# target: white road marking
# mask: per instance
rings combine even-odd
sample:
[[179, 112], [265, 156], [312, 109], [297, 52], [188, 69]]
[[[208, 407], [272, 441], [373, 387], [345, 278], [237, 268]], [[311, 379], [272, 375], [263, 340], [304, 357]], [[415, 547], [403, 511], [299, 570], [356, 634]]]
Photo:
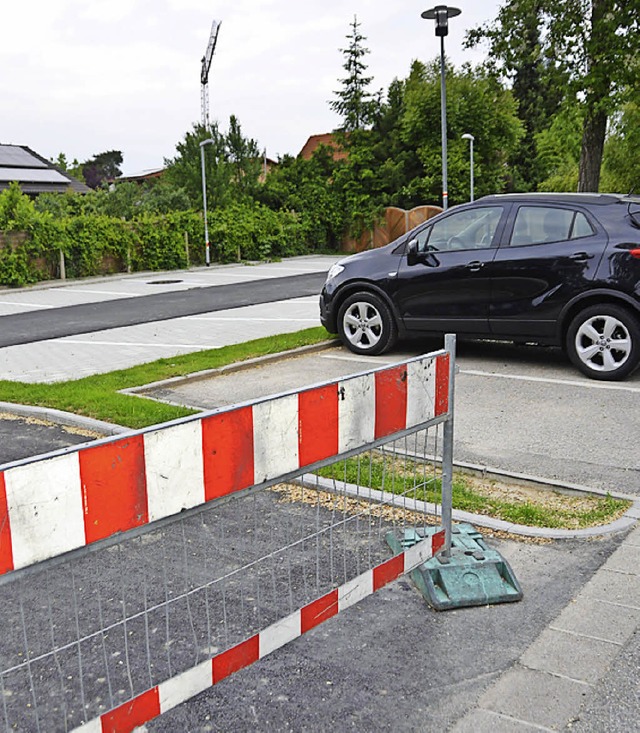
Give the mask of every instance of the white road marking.
[[250, 317], [234, 317], [232, 314], [227, 317], [217, 316], [206, 317], [200, 316], [193, 316], [185, 317], [190, 321], [208, 321], [233, 322], [237, 321], [248, 322], [283, 322], [292, 323], [296, 322], [305, 323], [314, 323], [319, 324], [319, 320], [316, 318], [278, 318]]
[[186, 348], [199, 349], [218, 348], [220, 344], [201, 344], [159, 343], [154, 341], [146, 342], [116, 342], [87, 340], [65, 339], [49, 339], [48, 343], [55, 343], [77, 345], [124, 347], [137, 347], [154, 348], [158, 347], [163, 348]]
[[51, 309], [57, 306], [48, 305], [36, 304], [20, 302], [15, 302], [0, 300], [0, 306], [5, 305], [15, 306], [29, 308], [34, 308]]
[[575, 386], [593, 389], [613, 390], [624, 391], [635, 393], [640, 393], [640, 387], [636, 387], [612, 382], [601, 382], [593, 380], [588, 381], [529, 376], [493, 373], [477, 370], [460, 369], [460, 374], [525, 381], [552, 384], [559, 384], [569, 386]]

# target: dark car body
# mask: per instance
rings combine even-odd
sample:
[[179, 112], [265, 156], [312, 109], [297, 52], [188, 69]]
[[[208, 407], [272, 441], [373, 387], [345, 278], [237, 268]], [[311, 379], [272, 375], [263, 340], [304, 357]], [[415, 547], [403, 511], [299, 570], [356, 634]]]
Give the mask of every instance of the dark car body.
[[[611, 379], [624, 377], [637, 366], [640, 344], [630, 343], [640, 329], [640, 198], [608, 194], [515, 194], [489, 196], [444, 212], [386, 246], [347, 257], [333, 267], [320, 295], [321, 321], [330, 332], [338, 332], [347, 346], [357, 353], [383, 353], [397, 338], [451, 332], [470, 337], [527, 341], [568, 347], [570, 357], [575, 357], [567, 338], [578, 339], [578, 351], [585, 353], [592, 337], [595, 345], [608, 350], [607, 336], [628, 351], [622, 372], [616, 371], [622, 356], [616, 352], [610, 366], [592, 359], [591, 369], [576, 365], [591, 377]], [[370, 299], [373, 303], [369, 321], [377, 311], [376, 324], [389, 315], [392, 320], [383, 339], [369, 329], [371, 345], [367, 342], [365, 305]], [[614, 321], [592, 321], [581, 326], [575, 319], [597, 307], [614, 309], [613, 320], [625, 327], [613, 333]], [[579, 343], [586, 335], [585, 350]], [[372, 295], [363, 301], [355, 296]]]

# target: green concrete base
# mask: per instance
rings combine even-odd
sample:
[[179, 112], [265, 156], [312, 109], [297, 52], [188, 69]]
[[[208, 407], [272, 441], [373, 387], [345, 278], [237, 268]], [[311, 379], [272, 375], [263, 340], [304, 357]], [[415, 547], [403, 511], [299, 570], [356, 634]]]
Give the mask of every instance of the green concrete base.
[[[522, 600], [522, 590], [508, 562], [496, 551], [489, 548], [471, 524], [460, 524], [453, 527], [451, 552], [449, 558], [438, 554], [412, 571], [411, 578], [429, 604], [436, 610], [442, 610], [517, 601]], [[406, 530], [400, 540], [390, 531], [386, 537], [388, 543], [395, 552], [403, 551], [441, 528], [426, 528], [422, 530]]]

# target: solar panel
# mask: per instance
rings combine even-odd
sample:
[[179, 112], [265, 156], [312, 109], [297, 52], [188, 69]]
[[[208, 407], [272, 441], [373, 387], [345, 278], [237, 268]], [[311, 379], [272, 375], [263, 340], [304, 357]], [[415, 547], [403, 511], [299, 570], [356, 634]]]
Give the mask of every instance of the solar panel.
[[32, 168], [12, 168], [0, 167], [0, 181], [9, 181], [40, 183], [65, 183], [70, 185], [71, 181], [56, 170], [45, 168], [34, 169]]
[[47, 169], [47, 164], [37, 158], [19, 146], [9, 145], [0, 145], [0, 166], [11, 166]]

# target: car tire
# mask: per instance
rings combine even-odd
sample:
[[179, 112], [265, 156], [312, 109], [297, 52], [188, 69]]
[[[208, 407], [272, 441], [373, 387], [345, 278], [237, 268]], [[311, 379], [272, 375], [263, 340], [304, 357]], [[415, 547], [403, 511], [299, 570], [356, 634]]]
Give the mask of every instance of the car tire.
[[369, 292], [360, 292], [349, 296], [341, 306], [338, 315], [338, 331], [341, 339], [347, 348], [354, 353], [362, 355], [376, 355], [381, 354], [390, 349], [396, 342], [398, 333], [396, 324], [388, 305], [378, 296]]
[[623, 379], [633, 372], [640, 362], [640, 323], [637, 317], [625, 308], [610, 304], [604, 304], [600, 306], [592, 306], [579, 313], [572, 321], [567, 332], [566, 345], [568, 355], [574, 365], [584, 374], [592, 379], [603, 380], [618, 380]]

